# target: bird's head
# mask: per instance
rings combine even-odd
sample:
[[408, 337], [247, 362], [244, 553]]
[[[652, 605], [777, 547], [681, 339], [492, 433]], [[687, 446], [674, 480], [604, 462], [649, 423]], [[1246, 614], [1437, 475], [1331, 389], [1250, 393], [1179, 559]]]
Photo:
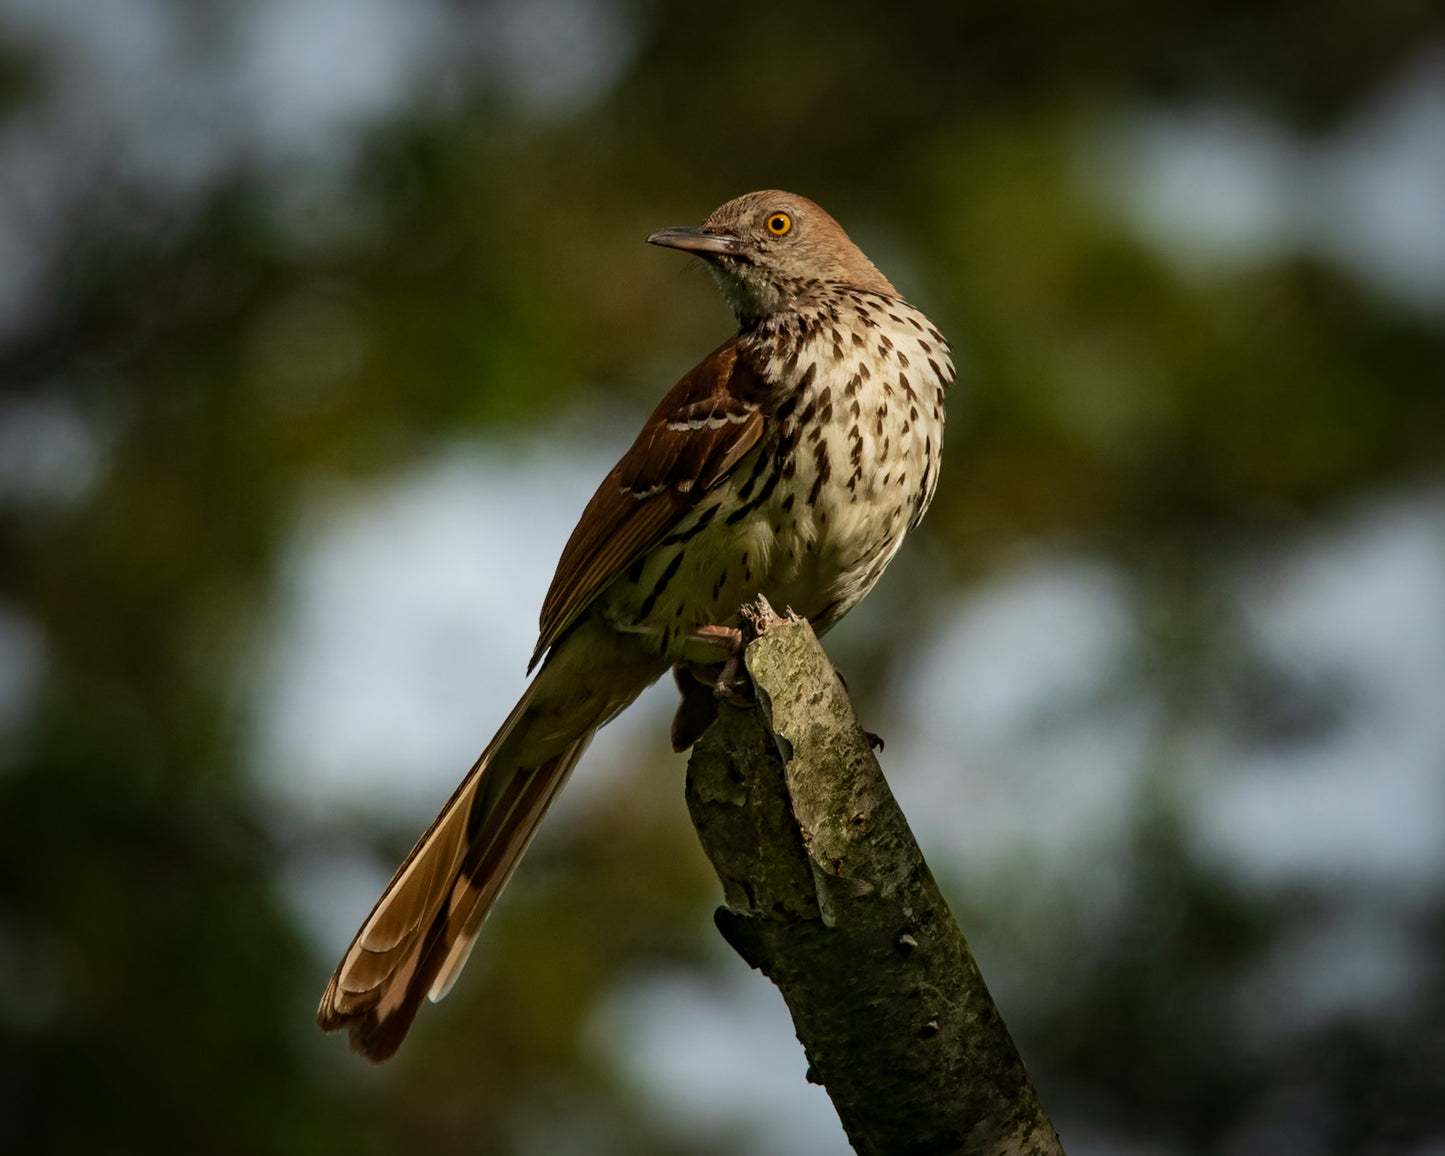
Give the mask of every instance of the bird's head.
[[718, 207], [701, 226], [670, 227], [650, 234], [647, 242], [695, 253], [709, 264], [738, 320], [746, 324], [789, 306], [794, 301], [825, 286], [844, 286], [893, 296], [897, 292], [826, 211], [805, 197], [769, 189], [747, 194]]

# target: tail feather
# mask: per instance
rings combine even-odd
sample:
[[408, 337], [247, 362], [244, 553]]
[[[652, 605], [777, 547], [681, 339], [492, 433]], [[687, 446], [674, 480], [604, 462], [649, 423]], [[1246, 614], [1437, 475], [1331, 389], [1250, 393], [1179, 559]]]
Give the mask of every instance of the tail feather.
[[531, 689], [400, 867], [349, 947], [322, 997], [317, 1019], [323, 1031], [349, 1030], [351, 1046], [374, 1061], [386, 1060], [400, 1046], [426, 994], [437, 1001], [447, 993], [466, 961], [482, 923], [535, 834], [540, 821], [595, 733], [589, 728], [557, 754], [534, 767], [509, 765], [506, 739], [525, 716], [531, 697]]
[[596, 730], [588, 730], [565, 750], [534, 773], [517, 776], [514, 782], [523, 782], [515, 801], [480, 833], [466, 864], [455, 881], [451, 903], [450, 944], [431, 983], [428, 996], [434, 1003], [446, 997], [469, 957], [484, 920], [533, 839], [547, 810], [592, 740]]

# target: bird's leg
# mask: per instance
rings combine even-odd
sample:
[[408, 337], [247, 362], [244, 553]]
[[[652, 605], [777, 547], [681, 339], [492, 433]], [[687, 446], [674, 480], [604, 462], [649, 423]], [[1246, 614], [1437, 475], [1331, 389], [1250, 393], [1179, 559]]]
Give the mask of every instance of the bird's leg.
[[672, 671], [682, 698], [673, 720], [671, 738], [674, 750], [680, 752], [690, 748], [717, 717], [717, 700], [724, 699], [737, 707], [753, 705], [750, 683], [737, 677], [745, 645], [741, 631], [735, 628], [703, 626], [693, 632], [691, 639], [724, 650], [728, 656], [725, 661], [714, 663], [687, 662], [678, 664]]
[[[691, 636], [693, 640], [717, 647], [725, 651], [727, 658], [711, 682], [716, 696], [736, 706], [751, 705], [753, 701], [750, 689], [741, 689], [747, 681], [739, 678], [746, 646], [742, 632], [739, 628], [710, 625], [704, 625], [695, 628]], [[701, 673], [695, 665], [693, 670], [706, 679], [707, 674]]]
[[739, 628], [713, 625], [702, 625], [694, 628], [691, 637], [694, 641], [718, 647], [733, 656], [739, 655], [744, 648], [742, 632]]

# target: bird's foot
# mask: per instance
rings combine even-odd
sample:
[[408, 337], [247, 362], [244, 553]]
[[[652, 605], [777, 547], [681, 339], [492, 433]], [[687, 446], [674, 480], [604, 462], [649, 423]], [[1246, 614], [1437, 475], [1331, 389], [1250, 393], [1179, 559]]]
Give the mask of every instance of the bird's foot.
[[694, 628], [692, 639], [725, 650], [727, 657], [719, 668], [692, 665], [692, 670], [699, 679], [711, 682], [715, 696], [736, 706], [751, 706], [755, 701], [750, 683], [744, 674], [743, 659], [746, 649], [744, 634], [739, 628], [713, 625], [705, 625]]
[[742, 632], [739, 628], [713, 625], [703, 625], [695, 628], [691, 636], [692, 640], [720, 648], [731, 657], [740, 656], [745, 647]]
[[749, 678], [742, 674], [742, 663], [740, 658], [731, 659], [726, 663], [713, 688], [715, 696], [735, 707], [744, 708], [756, 705], [756, 699], [752, 684]]
[[750, 680], [740, 676], [742, 648], [736, 654], [720, 664], [684, 663], [673, 667], [673, 675], [682, 698], [674, 717], [671, 732], [671, 741], [675, 751], [682, 752], [691, 747], [716, 718], [719, 699], [739, 708], [753, 707], [756, 701]]
[[695, 628], [692, 634], [693, 640], [717, 647], [728, 655], [719, 668], [694, 666], [693, 670], [702, 680], [711, 682], [716, 696], [735, 705], [752, 701], [746, 693], [740, 701], [737, 690], [738, 683], [746, 681], [739, 678], [746, 645], [742, 632], [739, 628], [713, 625], [704, 625]]

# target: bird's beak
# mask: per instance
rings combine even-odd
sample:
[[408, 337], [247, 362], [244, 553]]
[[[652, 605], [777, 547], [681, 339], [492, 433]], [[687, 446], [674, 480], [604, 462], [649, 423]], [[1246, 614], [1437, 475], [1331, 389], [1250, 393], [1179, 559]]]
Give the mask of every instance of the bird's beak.
[[741, 248], [738, 239], [727, 234], [711, 233], [698, 226], [682, 226], [662, 229], [651, 233], [647, 238], [648, 243], [704, 255], [717, 255], [740, 256]]

